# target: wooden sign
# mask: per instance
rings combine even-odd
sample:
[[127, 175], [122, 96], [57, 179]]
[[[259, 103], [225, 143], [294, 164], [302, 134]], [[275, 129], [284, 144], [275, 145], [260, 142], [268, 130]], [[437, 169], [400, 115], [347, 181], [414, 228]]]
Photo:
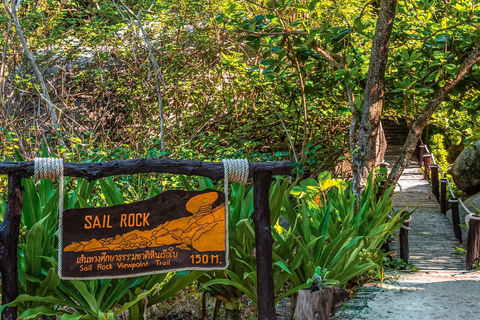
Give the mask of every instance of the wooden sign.
[[64, 210], [59, 249], [59, 273], [61, 278], [68, 279], [119, 278], [182, 270], [208, 270], [225, 269], [228, 265], [226, 250], [227, 245], [224, 194], [214, 190], [202, 191], [167, 191], [150, 199], [139, 202], [109, 207]]

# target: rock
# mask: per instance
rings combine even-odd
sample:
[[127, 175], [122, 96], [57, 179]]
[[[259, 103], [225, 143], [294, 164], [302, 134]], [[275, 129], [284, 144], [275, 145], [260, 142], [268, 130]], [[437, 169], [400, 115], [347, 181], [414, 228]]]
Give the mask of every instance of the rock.
[[452, 145], [447, 148], [448, 155], [447, 160], [450, 163], [454, 163], [455, 161], [464, 149], [465, 149], [463, 143], [458, 144], [460, 145]]
[[468, 147], [463, 151], [461, 153], [456, 160], [451, 170], [452, 176], [458, 188], [463, 191], [470, 195], [473, 195], [480, 192], [480, 139], [473, 144], [473, 145]]
[[[476, 207], [480, 208], [480, 193], [478, 193], [463, 201], [463, 202], [468, 209], [472, 212], [476, 212], [475, 206]], [[467, 213], [461, 204], [459, 204], [459, 212], [460, 224], [465, 224], [465, 217]], [[468, 231], [468, 229], [462, 227], [461, 229], [462, 233], [463, 244], [465, 244], [467, 239]], [[452, 222], [452, 214], [451, 210], [448, 210], [446, 215], [450, 222]]]
[[95, 239], [94, 239], [91, 241], [86, 245], [85, 244], [84, 251], [87, 252], [101, 250], [103, 247], [102, 243]]
[[195, 234], [194, 238], [191, 241], [193, 248], [201, 252], [206, 251], [225, 251], [225, 242], [219, 241], [222, 237], [225, 232], [225, 221], [220, 221], [210, 225], [204, 230], [200, 233]]

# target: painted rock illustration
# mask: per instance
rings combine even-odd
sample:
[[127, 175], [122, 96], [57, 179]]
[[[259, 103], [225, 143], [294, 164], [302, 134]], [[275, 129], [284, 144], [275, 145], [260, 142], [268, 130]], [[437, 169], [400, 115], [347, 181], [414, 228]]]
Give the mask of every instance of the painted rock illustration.
[[224, 203], [214, 208], [213, 203], [218, 199], [218, 194], [214, 192], [210, 192], [197, 195], [189, 200], [186, 204], [186, 210], [194, 215], [165, 222], [154, 229], [142, 231], [136, 230], [110, 238], [96, 239], [95, 238], [88, 241], [74, 242], [64, 248], [64, 252], [88, 252], [106, 250], [119, 250], [148, 248], [172, 245], [176, 245], [177, 249], [190, 250], [191, 247], [201, 252], [208, 251], [225, 251], [225, 220]]

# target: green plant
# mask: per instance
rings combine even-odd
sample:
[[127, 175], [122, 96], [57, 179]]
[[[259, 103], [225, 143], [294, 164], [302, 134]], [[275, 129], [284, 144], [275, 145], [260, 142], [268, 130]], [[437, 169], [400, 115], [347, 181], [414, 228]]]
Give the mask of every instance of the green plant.
[[387, 189], [384, 197], [377, 200], [371, 175], [355, 212], [355, 198], [350, 187], [345, 182], [332, 179], [329, 174], [321, 174], [317, 182], [312, 179], [303, 180], [301, 186], [293, 189], [292, 194], [296, 196], [298, 202], [296, 209], [291, 202], [285, 200], [284, 213], [290, 224], [290, 229], [280, 233], [273, 232], [278, 246], [282, 251], [278, 255], [282, 257], [285, 264], [290, 266], [290, 271], [296, 275], [289, 280], [297, 280], [295, 284], [304, 283], [313, 276], [316, 268], [320, 267], [326, 270], [323, 274], [323, 278], [335, 281], [338, 285], [342, 285], [354, 278], [376, 267], [381, 255], [380, 247], [388, 236], [395, 230], [400, 228], [402, 223], [411, 214], [406, 214], [401, 218], [402, 211], [396, 212], [391, 219], [388, 215], [392, 208], [390, 195], [394, 188]]
[[[235, 183], [230, 185], [229, 222], [229, 233], [230, 255], [229, 268], [225, 271], [214, 271], [206, 273], [197, 280], [213, 293], [217, 300], [221, 301], [224, 305], [230, 318], [238, 318], [242, 309], [241, 298], [243, 294], [247, 295], [254, 305], [258, 305], [257, 290], [257, 280], [255, 246], [255, 233], [251, 215], [253, 211], [253, 189], [241, 184]], [[279, 179], [271, 185], [269, 196], [272, 228], [278, 225], [278, 220], [280, 216], [283, 203], [295, 184], [291, 184], [288, 179]], [[283, 260], [274, 255], [273, 269], [275, 284], [276, 301], [309, 286], [305, 281], [298, 286], [283, 286], [291, 273], [288, 267], [284, 264]], [[220, 188], [223, 186], [214, 186], [210, 180], [201, 177], [198, 181], [198, 187], [202, 189], [209, 188]], [[186, 179], [181, 178], [187, 190], [194, 190], [194, 185]]]
[[[448, 158], [448, 153], [446, 149], [444, 136], [441, 134], [436, 134], [431, 137], [430, 142], [430, 146], [429, 144], [430, 151], [434, 156], [437, 163], [444, 174], [444, 178], [448, 180], [452, 189], [453, 193], [458, 197], [462, 198], [465, 194], [460, 190], [459, 190], [454, 182], [453, 178], [448, 172], [449, 165]], [[447, 192], [447, 199], [451, 198], [450, 192]], [[439, 171], [439, 179], [442, 179], [441, 174]]]
[[[60, 280], [57, 271], [57, 240], [56, 236], [58, 204], [58, 185], [55, 192], [53, 183], [48, 180], [42, 180], [36, 185], [29, 179], [23, 179], [23, 185], [25, 189], [22, 223], [27, 231], [20, 239], [19, 248], [19, 297], [7, 306], [18, 306], [21, 319], [37, 318], [41, 315], [61, 315], [63, 319], [113, 319], [123, 312], [128, 310], [130, 319], [139, 319], [147, 305], [142, 300], [147, 297], [149, 306], [166, 299], [175, 294], [196, 280], [204, 272], [178, 272], [168, 278], [166, 274], [120, 279], [79, 281], [75, 280]], [[67, 208], [80, 208], [89, 207], [92, 201], [98, 201], [101, 196], [108, 205], [123, 204], [125, 199], [112, 178], [98, 180], [101, 192], [94, 192], [95, 183], [78, 178], [74, 192], [65, 194], [64, 202]]]
[[401, 258], [393, 259], [387, 256], [386, 256], [384, 257], [383, 258], [383, 265], [385, 269], [390, 270], [406, 269], [414, 271], [418, 271], [418, 270], [411, 262], [407, 263], [402, 259]]

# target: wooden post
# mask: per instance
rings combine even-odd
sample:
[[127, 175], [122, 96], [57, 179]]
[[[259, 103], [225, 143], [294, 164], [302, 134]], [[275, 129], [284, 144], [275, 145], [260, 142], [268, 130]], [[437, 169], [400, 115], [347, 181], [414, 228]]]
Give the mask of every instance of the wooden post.
[[330, 315], [334, 309], [336, 304], [348, 297], [348, 293], [345, 290], [331, 286], [323, 287], [325, 286], [316, 287], [316, 291], [310, 289], [304, 290], [300, 290], [298, 294], [297, 307], [295, 315], [295, 320], [326, 320], [330, 319]]
[[424, 180], [429, 180], [429, 176], [428, 175], [430, 171], [431, 161], [431, 155], [429, 154], [425, 154], [423, 155], [424, 171]]
[[468, 226], [469, 227], [467, 241], [467, 250], [466, 265], [466, 269], [469, 270], [474, 269], [473, 264], [479, 265], [480, 243], [480, 220], [475, 220], [471, 219]]
[[[17, 298], [18, 294], [18, 276], [17, 263], [18, 259], [17, 252], [18, 241], [21, 219], [23, 200], [23, 189], [21, 185], [21, 175], [17, 173], [13, 173], [8, 175], [8, 197], [7, 212], [4, 220], [0, 228], [0, 271], [2, 278], [2, 304], [6, 304], [11, 302]], [[6, 307], [1, 314], [1, 320], [12, 320], [17, 319], [17, 307]]]
[[437, 165], [432, 165], [430, 166], [431, 172], [431, 184], [433, 193], [435, 196], [438, 202], [440, 202], [439, 185], [439, 180], [438, 176], [439, 166]]
[[454, 198], [450, 200], [449, 201], [451, 205], [452, 215], [452, 221], [454, 230], [454, 234], [457, 239], [458, 239], [461, 244], [462, 242], [462, 234], [460, 225], [459, 210], [459, 202], [457, 198]]
[[425, 152], [425, 146], [426, 145], [422, 144], [420, 146], [419, 144], [418, 150], [418, 154], [419, 166], [422, 167], [423, 161], [423, 156]]
[[258, 303], [258, 320], [276, 320], [274, 289], [272, 263], [272, 253], [273, 239], [271, 231], [269, 197], [269, 192], [272, 179], [272, 173], [268, 171], [254, 172], [254, 212], [253, 216], [255, 231], [255, 240], [257, 263], [257, 281]]
[[[445, 215], [446, 215], [447, 209], [447, 180], [445, 179], [441, 179], [439, 180], [441, 188], [440, 196], [441, 212], [442, 213]], [[457, 202], [457, 211], [458, 209], [458, 200]]]
[[[408, 230], [402, 227], [400, 230], [399, 237], [399, 255], [401, 259], [403, 259], [406, 264], [410, 263], [409, 262], [409, 249], [408, 234]], [[403, 225], [407, 228], [409, 228], [409, 222], [404, 222]]]

